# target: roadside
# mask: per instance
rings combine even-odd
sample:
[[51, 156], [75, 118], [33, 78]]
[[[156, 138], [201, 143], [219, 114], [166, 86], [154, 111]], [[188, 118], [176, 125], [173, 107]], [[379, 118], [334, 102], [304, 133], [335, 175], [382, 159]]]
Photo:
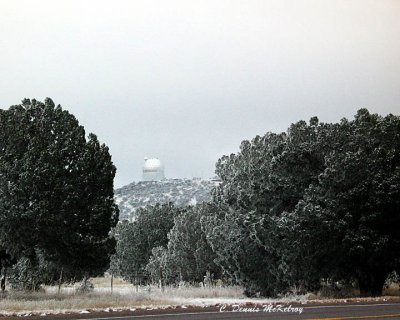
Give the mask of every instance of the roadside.
[[317, 296], [312, 294], [300, 295], [291, 295], [275, 299], [248, 298], [244, 296], [240, 287], [231, 286], [207, 287], [192, 287], [188, 286], [176, 287], [167, 287], [162, 290], [156, 287], [135, 287], [121, 280], [115, 281], [112, 294], [108, 285], [110, 280], [106, 278], [92, 279], [95, 286], [94, 291], [87, 293], [76, 293], [77, 285], [63, 286], [59, 295], [56, 287], [45, 287], [41, 292], [16, 292], [10, 291], [0, 298], [0, 318], [16, 317], [77, 314], [83, 315], [96, 313], [125, 312], [139, 312], [159, 310], [183, 310], [195, 308], [218, 308], [225, 306], [239, 305], [247, 308], [272, 304], [285, 304], [310, 305], [333, 304], [394, 303], [400, 303], [400, 298], [397, 287], [387, 291], [390, 295], [374, 298], [361, 298], [357, 297], [336, 299]]

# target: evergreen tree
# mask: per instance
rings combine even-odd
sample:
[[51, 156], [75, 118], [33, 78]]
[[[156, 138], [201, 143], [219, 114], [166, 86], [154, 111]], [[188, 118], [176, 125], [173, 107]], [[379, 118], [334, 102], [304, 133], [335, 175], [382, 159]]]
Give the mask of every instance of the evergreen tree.
[[276, 221], [285, 212], [294, 209], [299, 200], [303, 198], [305, 191], [312, 182], [318, 180], [318, 175], [324, 170], [324, 154], [328, 141], [319, 141], [329, 126], [319, 123], [317, 118], [312, 118], [309, 124], [303, 121], [293, 124], [286, 133], [277, 134], [269, 133], [262, 137], [258, 136], [251, 141], [242, 141], [239, 154], [222, 157], [217, 163], [216, 172], [223, 182], [214, 190], [214, 200], [221, 209], [219, 214], [209, 217], [207, 225], [207, 235], [214, 250], [219, 257], [218, 261], [236, 282], [245, 286], [247, 294], [275, 295], [287, 289], [292, 282], [292, 276], [283, 254], [282, 242], [285, 236], [277, 227]]
[[382, 118], [361, 108], [353, 121], [343, 120], [336, 124], [322, 124], [314, 117], [308, 125], [303, 120], [290, 126], [287, 133], [266, 135], [242, 142], [239, 154], [222, 157], [218, 162], [216, 171], [223, 183], [214, 191], [214, 201], [220, 209], [204, 218], [203, 223], [210, 244], [217, 257], [216, 261], [231, 278], [245, 287], [247, 294], [275, 295], [288, 290], [294, 285], [313, 290], [318, 289], [322, 278], [358, 283], [362, 295], [380, 295], [384, 281], [391, 272], [399, 270], [399, 259], [400, 239], [397, 231], [400, 226], [399, 202], [400, 196], [400, 118], [392, 115]]
[[201, 225], [201, 219], [206, 216], [213, 207], [212, 205], [205, 203], [200, 205], [185, 207], [180, 214], [175, 217], [173, 226], [168, 235], [168, 244], [166, 248], [158, 247], [153, 250], [152, 256], [146, 269], [156, 281], [161, 280], [167, 283], [176, 283], [180, 281], [185, 281], [195, 283], [202, 282], [207, 272], [213, 275], [214, 279], [221, 277], [221, 271], [214, 261], [217, 258], [206, 238], [206, 235]]
[[99, 143], [95, 135], [90, 134], [87, 140], [84, 129], [72, 114], [62, 109], [60, 105], [56, 107], [51, 99], [47, 98], [44, 103], [33, 100], [25, 99], [22, 103], [0, 111], [0, 246], [9, 254], [17, 259], [25, 256], [33, 266], [37, 263], [37, 252], [40, 251], [44, 259], [58, 266], [59, 273], [63, 270], [64, 279], [80, 278], [85, 274], [94, 275], [101, 273], [107, 266], [116, 241], [108, 234], [118, 219], [118, 211], [113, 198], [113, 181], [116, 171], [107, 147]]
[[167, 235], [173, 226], [174, 222], [174, 218], [181, 211], [170, 203], [167, 204], [158, 204], [154, 206], [149, 206], [139, 209], [136, 214], [136, 218], [133, 222], [123, 221], [116, 228], [115, 233], [118, 240], [116, 248], [116, 253], [113, 258], [115, 262], [119, 264], [120, 273], [126, 279], [133, 283], [143, 279], [147, 281], [147, 273], [145, 268], [149, 261], [153, 248], [167, 245], [168, 241]]
[[292, 262], [321, 277], [349, 281], [357, 281], [362, 295], [367, 296], [381, 295], [385, 280], [391, 272], [399, 270], [400, 235], [398, 231], [400, 226], [400, 118], [392, 115], [382, 117], [361, 108], [353, 121], [344, 120], [329, 133], [335, 139], [325, 160], [326, 168], [317, 181], [308, 188], [306, 195], [293, 212], [286, 215], [282, 226], [291, 236], [290, 241], [297, 250], [297, 258]]

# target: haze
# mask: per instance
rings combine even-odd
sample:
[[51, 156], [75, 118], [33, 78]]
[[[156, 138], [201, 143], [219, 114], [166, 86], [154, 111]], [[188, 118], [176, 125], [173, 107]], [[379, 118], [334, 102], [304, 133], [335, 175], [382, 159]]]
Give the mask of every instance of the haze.
[[166, 177], [213, 177], [216, 160], [223, 155], [237, 151], [241, 141], [269, 131], [282, 132], [293, 122], [316, 115], [324, 122], [338, 121], [343, 117], [352, 118], [358, 108], [364, 107], [381, 114], [400, 114], [400, 2], [379, 0], [287, 1], [215, 1], [40, 1], [2, 0], [0, 4], [0, 107], [5, 109], [27, 97], [43, 101], [48, 96], [75, 115], [88, 133], [93, 132], [108, 145], [117, 169], [116, 187], [140, 180], [143, 157], [158, 157], [164, 162]]

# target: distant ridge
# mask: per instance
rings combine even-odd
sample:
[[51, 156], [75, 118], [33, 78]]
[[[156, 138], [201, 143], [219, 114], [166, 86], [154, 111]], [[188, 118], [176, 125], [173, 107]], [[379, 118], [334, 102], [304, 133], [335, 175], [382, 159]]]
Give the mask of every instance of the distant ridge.
[[191, 179], [166, 179], [159, 181], [147, 181], [133, 182], [115, 190], [115, 200], [120, 210], [120, 220], [130, 220], [134, 219], [136, 209], [149, 205], [154, 205], [158, 203], [166, 203], [171, 202], [180, 207], [210, 201], [212, 189], [219, 184], [218, 178], [207, 179], [193, 178]]

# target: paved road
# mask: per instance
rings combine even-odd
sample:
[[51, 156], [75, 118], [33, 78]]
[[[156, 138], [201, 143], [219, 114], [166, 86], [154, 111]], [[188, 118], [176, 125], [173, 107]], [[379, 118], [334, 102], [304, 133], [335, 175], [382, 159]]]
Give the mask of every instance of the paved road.
[[[227, 306], [203, 308], [156, 310], [143, 310], [118, 312], [82, 314], [74, 315], [41, 316], [27, 317], [23, 319], [32, 320], [58, 320], [63, 319], [84, 320], [88, 319], [97, 320], [184, 320], [194, 320], [251, 319], [306, 320], [345, 320], [368, 319], [375, 320], [380, 319], [385, 320], [400, 319], [400, 303], [391, 303], [386, 303], [333, 304], [327, 305], [281, 305], [246, 307], [248, 309], [241, 309], [237, 306]], [[13, 320], [22, 318], [4, 317], [0, 317], [0, 320], [7, 319]]]

